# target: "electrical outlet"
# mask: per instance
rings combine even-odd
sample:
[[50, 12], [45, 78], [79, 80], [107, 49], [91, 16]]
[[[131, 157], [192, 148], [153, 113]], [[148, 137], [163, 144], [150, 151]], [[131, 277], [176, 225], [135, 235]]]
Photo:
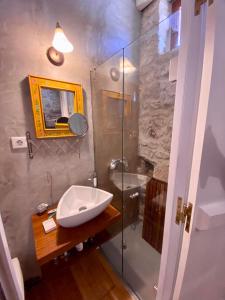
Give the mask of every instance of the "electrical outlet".
[[23, 137], [11, 137], [12, 148], [14, 149], [18, 149], [27, 148], [27, 140], [25, 136], [21, 136]]

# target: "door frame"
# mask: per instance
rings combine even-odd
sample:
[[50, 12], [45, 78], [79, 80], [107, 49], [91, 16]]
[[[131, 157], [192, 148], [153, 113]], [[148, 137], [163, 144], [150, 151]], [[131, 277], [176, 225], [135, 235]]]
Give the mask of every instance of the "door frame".
[[24, 296], [19, 285], [18, 279], [16, 275], [15, 270], [12, 264], [12, 261], [7, 241], [3, 224], [2, 219], [0, 213], [0, 280], [3, 291], [6, 298], [6, 299], [15, 300], [24, 300]]
[[171, 146], [171, 151], [169, 171], [167, 200], [164, 230], [164, 236], [158, 287], [157, 296], [157, 300], [179, 299], [173, 297], [174, 291], [179, 292], [178, 281], [176, 281], [178, 269], [181, 273], [181, 266], [179, 262], [181, 250], [184, 226], [175, 224], [177, 198], [181, 197], [187, 202], [189, 191], [190, 181], [193, 170], [193, 155], [195, 147], [195, 139], [198, 121], [200, 116], [198, 116], [200, 101], [200, 94], [204, 56], [205, 34], [206, 9], [202, 9], [200, 16], [194, 16], [195, 0], [182, 0], [182, 7], [181, 38], [181, 45], [179, 51], [176, 94], [174, 111], [173, 130]]

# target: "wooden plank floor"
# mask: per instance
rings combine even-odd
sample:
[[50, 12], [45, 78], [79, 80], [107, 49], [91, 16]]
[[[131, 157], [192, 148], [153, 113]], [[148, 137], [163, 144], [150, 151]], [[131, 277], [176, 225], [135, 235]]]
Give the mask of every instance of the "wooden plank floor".
[[61, 262], [57, 265], [50, 264], [43, 267], [42, 270], [43, 276], [41, 281], [30, 289], [26, 294], [26, 300], [132, 300], [132, 298], [127, 291], [122, 282], [114, 272], [109, 264], [99, 250], [95, 250], [85, 255], [74, 258], [69, 258], [68, 262]]

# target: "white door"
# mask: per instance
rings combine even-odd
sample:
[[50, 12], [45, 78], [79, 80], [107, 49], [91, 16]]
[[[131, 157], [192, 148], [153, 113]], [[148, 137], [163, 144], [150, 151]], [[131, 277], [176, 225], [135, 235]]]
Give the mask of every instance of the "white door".
[[20, 266], [17, 259], [11, 259], [11, 257], [7, 241], [3, 224], [2, 219], [0, 213], [0, 283], [1, 287], [0, 296], [0, 300], [6, 299], [7, 300], [24, 300], [24, 295], [23, 280], [21, 271]]
[[201, 84], [205, 45], [206, 9], [202, 9], [200, 16], [195, 16], [195, 0], [183, 0], [182, 5], [181, 40], [181, 45], [179, 51], [176, 98], [175, 103], [171, 149], [166, 212], [164, 230], [164, 236], [158, 288], [157, 300], [168, 300], [172, 299], [177, 272], [183, 233], [184, 225], [178, 226], [175, 222], [176, 214], [177, 198], [180, 197], [187, 201], [188, 196], [195, 135], [198, 116], [199, 100]]
[[214, 0], [214, 4], [206, 8], [206, 27], [204, 57], [200, 96], [191, 170], [190, 182], [188, 194], [188, 202], [193, 204], [193, 214], [190, 233], [184, 232], [180, 258], [176, 282], [173, 299], [188, 300], [220, 300], [225, 299], [225, 261], [224, 257], [225, 251], [225, 0]]
[[[200, 15], [194, 15], [196, 0], [182, 0], [182, 22], [181, 37], [182, 41], [179, 55], [177, 88], [174, 120], [168, 192], [167, 201], [163, 248], [157, 300], [167, 300], [171, 299], [178, 300], [219, 300], [225, 299], [225, 261], [223, 257], [225, 250], [225, 140], [225, 121], [223, 125], [225, 114], [225, 0], [208, 1], [202, 6]], [[192, 203], [192, 215], [189, 233], [184, 230], [184, 225], [175, 225], [177, 198], [182, 197], [185, 203]]]

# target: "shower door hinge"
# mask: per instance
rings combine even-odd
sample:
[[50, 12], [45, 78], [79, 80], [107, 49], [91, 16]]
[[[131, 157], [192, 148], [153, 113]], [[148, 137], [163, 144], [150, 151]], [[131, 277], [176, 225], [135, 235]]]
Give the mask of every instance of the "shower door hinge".
[[177, 202], [176, 220], [176, 224], [185, 224], [185, 230], [189, 233], [190, 228], [190, 224], [192, 215], [192, 205], [191, 203], [185, 204], [183, 203], [183, 199], [180, 197], [178, 197]]
[[208, 2], [208, 6], [209, 5], [213, 4], [214, 0], [195, 0], [195, 16], [199, 15], [201, 10], [201, 6], [206, 3]]

